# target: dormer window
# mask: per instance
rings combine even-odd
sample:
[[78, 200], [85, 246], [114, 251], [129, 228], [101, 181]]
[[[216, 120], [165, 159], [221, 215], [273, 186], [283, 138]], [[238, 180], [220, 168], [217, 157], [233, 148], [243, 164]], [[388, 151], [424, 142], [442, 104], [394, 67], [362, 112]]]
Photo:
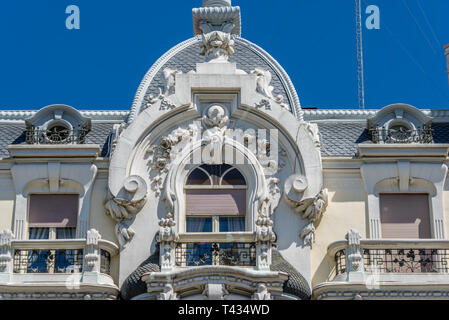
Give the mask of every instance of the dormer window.
[[431, 128], [432, 119], [426, 116], [419, 110], [411, 106], [399, 104], [395, 104], [384, 108], [377, 113], [376, 116], [368, 120], [368, 127], [374, 143], [395, 144], [401, 144], [414, 143], [427, 144], [433, 142], [433, 131]]
[[82, 116], [80, 112], [71, 107], [63, 105], [53, 105], [42, 109], [31, 118], [26, 120], [26, 142], [29, 144], [81, 144], [85, 143], [85, 138], [91, 128], [91, 120]]

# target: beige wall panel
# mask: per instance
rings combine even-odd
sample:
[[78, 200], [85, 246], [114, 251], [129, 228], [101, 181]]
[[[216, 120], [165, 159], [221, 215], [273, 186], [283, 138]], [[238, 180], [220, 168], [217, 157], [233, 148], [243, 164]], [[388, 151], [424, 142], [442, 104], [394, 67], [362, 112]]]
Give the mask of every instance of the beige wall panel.
[[366, 220], [366, 194], [361, 179], [357, 177], [351, 178], [325, 177], [325, 188], [329, 188], [329, 205], [316, 231], [316, 241], [311, 252], [312, 286], [329, 280], [329, 276], [332, 275], [335, 267], [334, 258], [327, 255], [327, 247], [332, 243], [336, 241], [344, 240], [347, 232], [351, 229], [355, 229], [359, 231], [364, 239], [366, 236], [367, 225]]
[[15, 196], [14, 187], [11, 179], [7, 178], [1, 178], [0, 181], [0, 231], [8, 229], [8, 230], [12, 230], [12, 225], [14, 208], [14, 204]]
[[115, 224], [114, 220], [107, 216], [105, 212], [104, 204], [107, 194], [107, 179], [97, 179], [94, 184], [94, 190], [93, 188], [91, 207], [90, 222], [89, 229], [95, 229], [99, 231], [103, 239], [116, 243], [118, 246], [117, 237], [116, 239], [114, 228], [115, 228]]

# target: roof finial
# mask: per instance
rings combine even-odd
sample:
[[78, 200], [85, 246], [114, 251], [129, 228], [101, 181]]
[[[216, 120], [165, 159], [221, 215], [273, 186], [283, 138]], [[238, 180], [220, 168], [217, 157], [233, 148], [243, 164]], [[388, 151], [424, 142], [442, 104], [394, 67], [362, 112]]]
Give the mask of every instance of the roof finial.
[[203, 0], [203, 7], [231, 7], [231, 0]]
[[[192, 11], [193, 15], [194, 33], [196, 35], [202, 35], [205, 31], [199, 26], [203, 24], [209, 24], [214, 31], [221, 31], [235, 35], [241, 36], [241, 22], [240, 7], [236, 6], [232, 6], [231, 0], [203, 0], [203, 7], [199, 8], [194, 8]], [[230, 30], [226, 30], [231, 22], [234, 26]]]

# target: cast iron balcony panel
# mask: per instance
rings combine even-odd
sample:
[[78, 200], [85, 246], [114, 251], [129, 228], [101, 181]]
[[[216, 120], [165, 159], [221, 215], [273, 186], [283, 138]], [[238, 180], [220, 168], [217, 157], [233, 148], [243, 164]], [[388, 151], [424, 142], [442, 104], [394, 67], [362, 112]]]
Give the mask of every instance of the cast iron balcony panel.
[[81, 250], [16, 250], [14, 256], [14, 273], [82, 273], [83, 265], [84, 256], [82, 248]]
[[84, 144], [86, 139], [85, 138], [89, 131], [85, 128], [79, 128], [72, 130], [62, 126], [55, 126], [48, 130], [44, 130], [37, 128], [33, 127], [29, 128], [25, 131], [27, 144], [55, 144], [53, 145], [62, 144]]
[[176, 266], [181, 267], [211, 266], [212, 265], [227, 266], [250, 267], [256, 266], [256, 249], [255, 244], [241, 243], [178, 243], [175, 250]]
[[373, 143], [396, 144], [409, 144], [413, 143], [424, 144], [429, 144], [433, 143], [433, 130], [430, 128], [419, 128], [415, 130], [410, 130], [404, 127], [400, 126], [389, 129], [383, 128], [379, 128], [371, 129], [370, 132], [372, 139]]
[[[86, 251], [83, 245], [79, 247], [69, 244], [67, 248], [60, 248], [64, 245], [60, 245], [53, 247], [50, 242], [48, 245], [42, 245], [42, 242], [35, 246], [30, 240], [25, 247], [15, 247], [13, 253], [13, 272], [17, 274], [63, 274], [80, 273], [84, 272]], [[100, 273], [110, 275], [111, 253], [103, 249], [100, 249], [99, 259], [100, 267]], [[79, 240], [73, 240], [76, 242]]]
[[[375, 272], [389, 274], [412, 274], [410, 273], [421, 274], [431, 273], [446, 274], [449, 272], [448, 259], [449, 261], [449, 249], [444, 248], [437, 246], [433, 249], [426, 245], [425, 248], [397, 248], [397, 245], [393, 248], [386, 248], [386, 246], [382, 248], [367, 248], [362, 246], [364, 270], [370, 272]], [[346, 250], [343, 249], [336, 252], [335, 257], [335, 276], [347, 273], [347, 263]]]

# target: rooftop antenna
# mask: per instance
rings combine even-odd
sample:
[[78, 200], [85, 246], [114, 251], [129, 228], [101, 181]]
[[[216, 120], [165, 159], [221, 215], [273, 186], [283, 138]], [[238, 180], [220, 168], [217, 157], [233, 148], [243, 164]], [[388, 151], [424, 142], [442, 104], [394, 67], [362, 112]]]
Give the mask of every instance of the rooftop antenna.
[[365, 110], [365, 104], [364, 81], [364, 74], [363, 51], [363, 44], [362, 23], [361, 0], [355, 0], [356, 27], [357, 54], [357, 71], [358, 93], [358, 106], [360, 110]]

